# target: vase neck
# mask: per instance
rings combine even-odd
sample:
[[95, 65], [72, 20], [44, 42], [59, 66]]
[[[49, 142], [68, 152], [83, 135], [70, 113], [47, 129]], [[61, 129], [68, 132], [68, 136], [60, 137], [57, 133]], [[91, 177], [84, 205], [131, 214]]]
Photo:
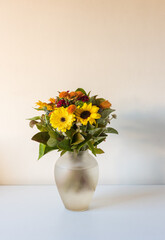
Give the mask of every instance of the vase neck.
[[81, 151], [78, 153], [72, 152], [68, 152], [64, 154], [64, 155], [59, 158], [56, 164], [58, 166], [63, 168], [78, 169], [84, 169], [93, 167], [97, 165], [97, 163], [94, 157], [87, 151]]

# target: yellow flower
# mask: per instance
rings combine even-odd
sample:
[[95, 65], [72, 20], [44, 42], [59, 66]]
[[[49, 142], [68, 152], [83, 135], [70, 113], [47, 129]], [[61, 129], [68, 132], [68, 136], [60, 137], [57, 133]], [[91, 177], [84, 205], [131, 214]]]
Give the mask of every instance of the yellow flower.
[[44, 106], [46, 106], [48, 111], [51, 111], [55, 108], [51, 105], [53, 104], [47, 104]]
[[67, 108], [61, 107], [60, 108], [56, 108], [52, 113], [50, 117], [50, 122], [53, 128], [58, 128], [59, 131], [65, 132], [71, 128], [72, 124], [75, 119], [75, 115], [70, 113], [68, 113]]
[[89, 104], [85, 103], [84, 104], [81, 108], [79, 106], [77, 109], [75, 113], [77, 118], [83, 125], [87, 125], [87, 124], [89, 120], [90, 124], [96, 123], [95, 119], [99, 119], [101, 116], [98, 112], [99, 108], [96, 106], [92, 105], [92, 103]]
[[56, 100], [55, 98], [50, 98], [49, 101], [54, 104], [55, 104]]
[[39, 100], [40, 101], [36, 102], [36, 104], [40, 110], [41, 109], [45, 106], [46, 103], [43, 102]]
[[37, 104], [39, 109], [44, 109], [42, 108], [46, 107], [48, 111], [52, 111], [54, 108], [53, 104], [51, 103], [48, 104], [44, 102], [38, 101], [37, 103], [36, 101], [36, 106]]

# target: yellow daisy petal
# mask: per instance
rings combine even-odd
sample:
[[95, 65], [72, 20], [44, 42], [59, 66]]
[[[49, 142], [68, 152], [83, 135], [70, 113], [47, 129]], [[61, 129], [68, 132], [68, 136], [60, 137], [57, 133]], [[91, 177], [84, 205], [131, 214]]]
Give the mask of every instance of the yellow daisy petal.
[[50, 118], [50, 122], [53, 128], [57, 128], [59, 131], [66, 132], [66, 130], [70, 130], [70, 129], [72, 125], [75, 120], [75, 115], [73, 114], [68, 113], [67, 109], [63, 107], [59, 107], [61, 108], [56, 108], [52, 113]]
[[93, 113], [97, 113], [99, 109], [97, 106], [92, 106], [91, 112]]
[[89, 104], [85, 103], [84, 102], [83, 106], [78, 108], [75, 112], [76, 117], [78, 121], [82, 123], [83, 125], [87, 125], [88, 122], [90, 122], [90, 124], [96, 123], [95, 119], [98, 119], [102, 116], [98, 113], [99, 108], [95, 106], [92, 106], [92, 103]]

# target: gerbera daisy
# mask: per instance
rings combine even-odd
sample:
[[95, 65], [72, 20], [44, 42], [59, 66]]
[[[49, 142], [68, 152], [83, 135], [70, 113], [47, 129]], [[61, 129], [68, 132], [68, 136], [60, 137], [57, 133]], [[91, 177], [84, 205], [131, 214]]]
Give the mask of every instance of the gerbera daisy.
[[59, 131], [65, 132], [71, 128], [72, 124], [75, 119], [75, 115], [70, 113], [68, 113], [67, 108], [61, 107], [60, 108], [56, 108], [52, 113], [50, 117], [50, 122], [53, 128], [58, 128]]
[[88, 121], [89, 121], [91, 125], [94, 123], [96, 123], [95, 119], [99, 119], [101, 116], [98, 112], [99, 108], [96, 106], [92, 105], [92, 103], [88, 104], [86, 103], [85, 102], [81, 108], [80, 109], [79, 105], [75, 113], [77, 118], [83, 125], [87, 125]]

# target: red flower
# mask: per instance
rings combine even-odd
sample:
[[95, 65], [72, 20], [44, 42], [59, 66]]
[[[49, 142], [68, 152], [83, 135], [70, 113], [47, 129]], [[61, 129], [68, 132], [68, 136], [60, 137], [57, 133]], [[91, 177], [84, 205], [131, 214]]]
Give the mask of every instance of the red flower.
[[68, 106], [68, 101], [66, 101], [63, 99], [61, 100], [59, 100], [57, 104], [57, 107], [61, 107], [64, 106], [64, 107]]
[[78, 100], [82, 101], [83, 102], [88, 102], [89, 101], [89, 97], [86, 95], [83, 96], [78, 98]]

